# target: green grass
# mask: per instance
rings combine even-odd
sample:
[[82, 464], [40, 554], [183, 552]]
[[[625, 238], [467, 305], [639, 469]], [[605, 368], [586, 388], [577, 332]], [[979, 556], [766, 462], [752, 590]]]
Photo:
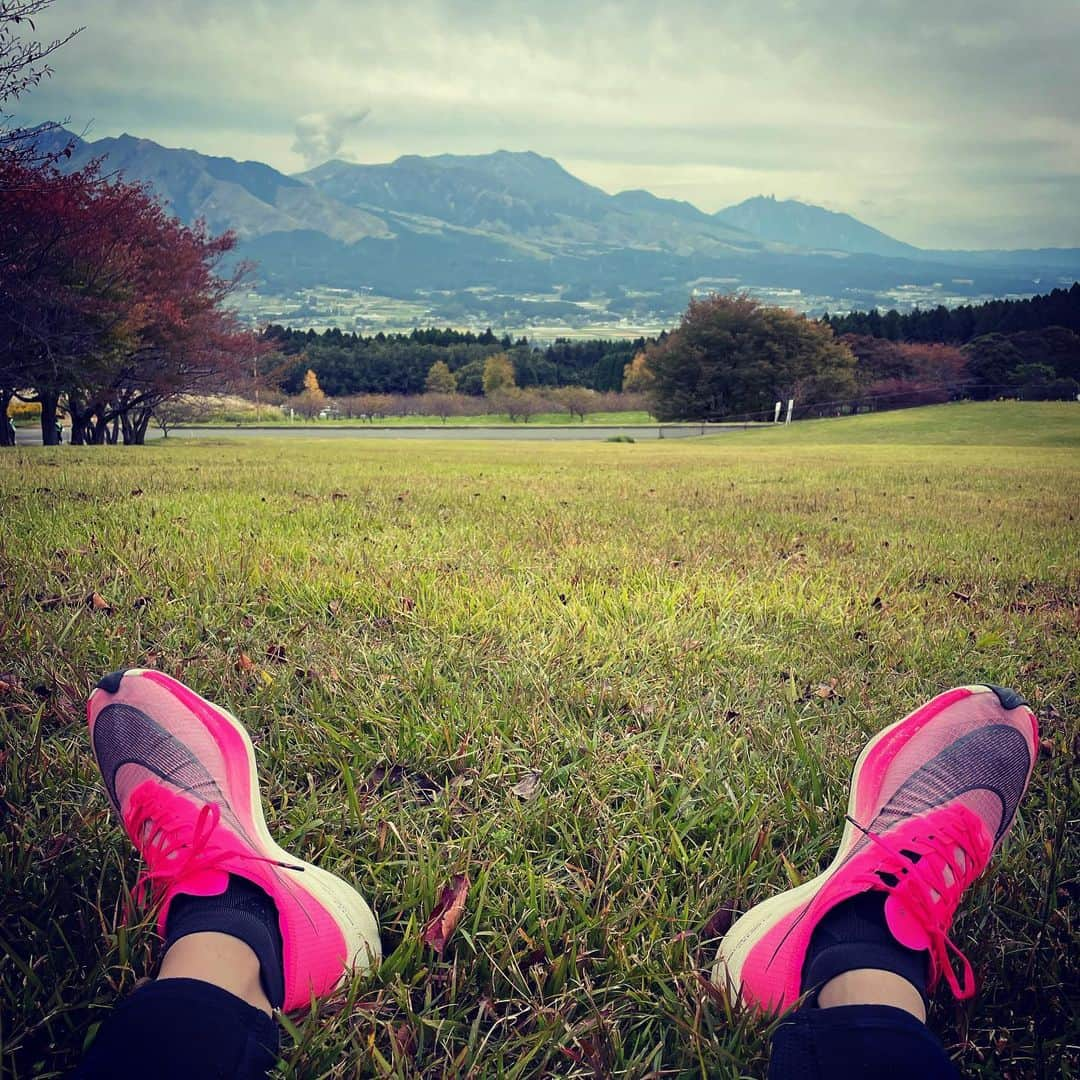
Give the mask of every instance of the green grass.
[[[731, 1009], [700, 982], [716, 951], [710, 916], [724, 904], [743, 908], [820, 870], [838, 838], [851, 766], [867, 736], [947, 686], [984, 680], [1021, 687], [1040, 711], [1045, 749], [1019, 820], [992, 873], [976, 886], [953, 932], [983, 981], [978, 999], [963, 1008], [941, 993], [930, 1017], [962, 1069], [985, 1077], [1078, 1075], [1080, 733], [1077, 406], [1005, 404], [945, 407], [688, 440], [625, 444], [177, 441], [138, 448], [19, 449], [0, 454], [0, 681], [0, 1072], [6, 1078], [56, 1075], [71, 1066], [113, 1002], [153, 969], [156, 942], [146, 922], [126, 929], [121, 912], [139, 866], [109, 813], [87, 746], [82, 702], [98, 675], [122, 665], [155, 664], [231, 707], [254, 734], [270, 826], [284, 845], [353, 880], [379, 912], [387, 957], [380, 971], [293, 1025], [284, 1076], [737, 1076], [763, 1073], [769, 1026]], [[473, 881], [464, 920], [442, 960], [420, 944], [419, 932], [443, 885], [462, 871]], [[526, 803], [510, 790], [531, 769], [542, 774], [538, 797]], [[114, 609], [94, 612], [84, 599], [96, 590]], [[378, 765], [401, 767], [380, 784], [371, 779]], [[240, 670], [241, 650], [259, 670]]]

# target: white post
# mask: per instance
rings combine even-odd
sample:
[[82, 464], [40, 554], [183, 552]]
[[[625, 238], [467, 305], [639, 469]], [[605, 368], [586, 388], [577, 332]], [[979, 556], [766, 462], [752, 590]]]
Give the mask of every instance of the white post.
[[295, 418], [295, 412], [293, 408], [294, 407], [290, 407], [290, 422], [293, 422]]
[[787, 410], [786, 414], [785, 425], [790, 424], [792, 415], [794, 400], [789, 398], [787, 405]]
[[781, 412], [782, 408], [782, 402], [778, 400], [775, 404], [774, 417], [774, 424], [779, 422]]

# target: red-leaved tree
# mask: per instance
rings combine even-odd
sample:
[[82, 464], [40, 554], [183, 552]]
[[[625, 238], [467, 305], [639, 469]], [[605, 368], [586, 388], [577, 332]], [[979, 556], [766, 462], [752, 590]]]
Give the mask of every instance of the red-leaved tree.
[[201, 224], [189, 228], [175, 219], [141, 186], [103, 178], [97, 165], [66, 175], [50, 164], [29, 163], [0, 151], [0, 405], [16, 393], [41, 402], [43, 442], [55, 443], [57, 410], [63, 400], [72, 417], [72, 442], [104, 442], [122, 426], [125, 441], [141, 443], [155, 405], [181, 394], [220, 389], [243, 376], [261, 349], [253, 335], [243, 331], [223, 303], [247, 270], [242, 264], [225, 275], [218, 272], [222, 260], [235, 246], [232, 234], [212, 238]]

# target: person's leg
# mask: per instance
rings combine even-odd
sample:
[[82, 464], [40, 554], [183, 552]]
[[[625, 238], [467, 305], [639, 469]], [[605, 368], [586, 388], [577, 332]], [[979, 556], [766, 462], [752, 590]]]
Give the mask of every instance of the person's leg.
[[239, 997], [203, 979], [171, 978], [154, 981], [134, 992], [109, 1014], [75, 1074], [76, 1080], [113, 1080], [124, 1077], [152, 1076], [164, 1080], [191, 1080], [195, 1077], [259, 1080], [267, 1075], [279, 1056], [277, 1026], [269, 1014], [247, 1003]]
[[271, 1011], [302, 1007], [335, 989], [351, 968], [368, 969], [381, 955], [377, 927], [367, 904], [346, 882], [278, 848], [263, 821], [253, 749], [247, 735], [235, 718], [167, 676], [153, 671], [131, 670], [102, 678], [88, 705], [92, 746], [111, 802], [146, 865], [141, 880], [160, 907], [159, 930], [165, 939], [165, 953], [157, 981], [134, 992], [104, 1021], [77, 1075], [93, 1077], [146, 1071], [149, 1059], [154, 1076], [263, 1076], [277, 1056], [277, 1034]]
[[[735, 923], [721, 944], [713, 979], [726, 981], [742, 1001], [769, 1014], [801, 1006], [778, 1026], [773, 1043], [770, 1077], [870, 1077], [880, 1080], [917, 1069], [924, 1080], [957, 1075], [941, 1044], [925, 1027], [927, 996], [942, 975], [960, 999], [974, 993], [972, 968], [947, 935], [963, 892], [984, 870], [1011, 825], [1031, 775], [1037, 742], [1037, 719], [1018, 694], [997, 687], [975, 686], [948, 691], [876, 736], [862, 752], [854, 771], [846, 826], [834, 864], [816, 878], [755, 906]], [[954, 957], [961, 963], [961, 976], [953, 970]]]
[[957, 1080], [958, 1074], [939, 1041], [924, 1024], [902, 1009], [884, 1005], [849, 1005], [828, 1009], [801, 1009], [783, 1020], [773, 1036], [768, 1075], [770, 1080], [829, 1080], [867, 1077], [882, 1080]]

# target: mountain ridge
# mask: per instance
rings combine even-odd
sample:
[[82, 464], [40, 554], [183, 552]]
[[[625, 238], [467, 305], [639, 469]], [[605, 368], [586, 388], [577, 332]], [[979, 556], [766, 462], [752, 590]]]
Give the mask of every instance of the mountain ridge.
[[[643, 317], [668, 319], [682, 311], [691, 292], [747, 289], [759, 295], [799, 298], [801, 307], [876, 305], [881, 297], [939, 295], [943, 289], [957, 300], [986, 295], [1030, 295], [1035, 286], [1080, 277], [1080, 251], [966, 253], [925, 251], [894, 239], [852, 217], [794, 201], [755, 197], [711, 215], [685, 201], [662, 198], [640, 188], [609, 194], [573, 175], [554, 159], [533, 152], [499, 151], [478, 155], [404, 155], [386, 164], [363, 164], [337, 159], [290, 177], [268, 165], [168, 147], [127, 134], [93, 141], [72, 138], [73, 152], [59, 167], [74, 169], [101, 157], [107, 173], [148, 184], [183, 221], [203, 218], [213, 231], [234, 230], [240, 241], [237, 254], [259, 263], [260, 290], [280, 293], [325, 286], [421, 300], [440, 318], [483, 317], [488, 313], [576, 303], [584, 317]], [[53, 132], [51, 148], [66, 137]]]
[[848, 214], [792, 199], [778, 200], [773, 196], [758, 195], [716, 212], [714, 216], [734, 224], [762, 238], [792, 244], [809, 249], [824, 249], [899, 257], [911, 257], [923, 254], [925, 250], [894, 238]]

